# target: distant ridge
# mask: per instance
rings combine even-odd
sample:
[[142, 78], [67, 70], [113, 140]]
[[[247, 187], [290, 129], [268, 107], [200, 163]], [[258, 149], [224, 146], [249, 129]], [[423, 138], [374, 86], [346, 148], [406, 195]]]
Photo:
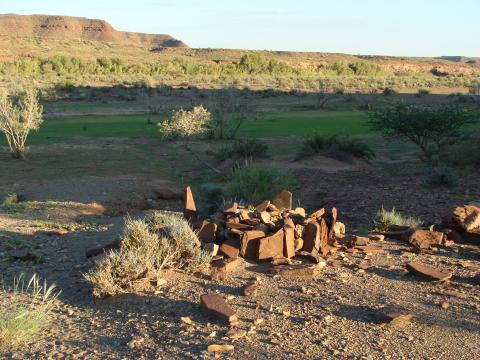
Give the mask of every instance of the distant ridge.
[[76, 39], [109, 42], [121, 45], [130, 45], [150, 48], [173, 47], [188, 47], [185, 43], [176, 39], [169, 35], [159, 34], [149, 34], [117, 31], [107, 22], [103, 20], [64, 16], [32, 15], [0, 14], [0, 35], [6, 36], [62, 40], [72, 40]]

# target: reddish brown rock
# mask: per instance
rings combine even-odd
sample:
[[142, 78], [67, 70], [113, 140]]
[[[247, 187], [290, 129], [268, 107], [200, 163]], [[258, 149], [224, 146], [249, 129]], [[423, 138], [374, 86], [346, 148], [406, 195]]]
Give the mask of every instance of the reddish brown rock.
[[184, 191], [184, 209], [183, 214], [185, 219], [189, 221], [196, 219], [197, 215], [197, 211], [195, 203], [192, 192], [190, 187], [186, 187]]
[[271, 265], [275, 266], [284, 265], [289, 265], [292, 263], [290, 259], [283, 257], [285, 256], [279, 256], [281, 257], [276, 257], [271, 260]]
[[211, 293], [209, 294], [205, 294], [200, 297], [202, 309], [211, 315], [215, 317], [221, 321], [229, 324], [234, 325], [238, 322], [238, 318], [235, 312], [226, 302], [224, 298], [219, 294]]
[[259, 213], [259, 217], [262, 222], [262, 223], [266, 224], [270, 224], [271, 222], [271, 216], [269, 212], [265, 211]]
[[419, 251], [421, 251], [437, 245], [444, 245], [446, 242], [446, 234], [441, 232], [426, 230], [415, 230], [410, 234], [408, 241], [413, 247]]
[[268, 201], [264, 201], [257, 205], [255, 210], [256, 210], [257, 213], [261, 213], [262, 212], [267, 211], [268, 208], [270, 204], [270, 201], [266, 200]]
[[291, 210], [292, 208], [292, 193], [286, 190], [284, 190], [275, 196], [275, 197], [272, 202], [278, 209], [284, 209]]
[[254, 259], [257, 257], [259, 242], [259, 240], [265, 237], [265, 233], [262, 231], [253, 230], [251, 231], [247, 231], [243, 233], [241, 240], [240, 256], [250, 259]]
[[355, 249], [366, 253], [375, 253], [382, 252], [384, 251], [382, 247], [377, 246], [373, 245], [368, 245], [364, 246], [355, 246]]
[[209, 243], [214, 242], [216, 237], [217, 225], [214, 223], [212, 223], [204, 221], [198, 235], [199, 240], [203, 243]]
[[241, 245], [239, 240], [237, 239], [229, 238], [221, 245], [219, 251], [224, 254], [230, 258], [237, 258], [239, 255], [240, 251], [240, 247]]
[[271, 236], [264, 238], [259, 240], [258, 257], [256, 257], [260, 260], [271, 259], [277, 257], [282, 257], [284, 253], [284, 231], [285, 230], [281, 229]]
[[352, 248], [358, 246], [366, 246], [370, 244], [370, 239], [366, 237], [356, 236], [357, 235], [353, 235], [347, 240], [346, 245], [347, 247]]
[[321, 268], [316, 264], [312, 265], [306, 264], [300, 265], [281, 265], [274, 268], [271, 271], [274, 275], [278, 275], [285, 278], [292, 278], [311, 277], [315, 275]]
[[242, 295], [249, 297], [255, 296], [258, 292], [259, 288], [259, 285], [257, 281], [252, 281], [254, 282], [251, 282], [242, 287], [241, 291]]
[[238, 203], [236, 202], [232, 202], [234, 203], [229, 204], [224, 207], [223, 212], [226, 214], [234, 214], [236, 213], [238, 208]]
[[220, 259], [212, 261], [211, 266], [211, 280], [217, 282], [226, 280], [229, 272], [230, 272], [238, 266], [241, 261], [237, 258], [231, 258], [227, 259]]
[[295, 254], [295, 226], [292, 220], [290, 219], [285, 219], [284, 228], [284, 256], [287, 258], [291, 258], [296, 255]]
[[243, 231], [246, 231], [253, 230], [253, 226], [239, 223], [233, 223], [228, 222], [227, 221], [226, 226], [228, 229], [235, 229]]
[[465, 231], [470, 231], [480, 229], [480, 208], [473, 205], [466, 205], [458, 207], [454, 210], [452, 221], [453, 223]]
[[320, 225], [316, 222], [310, 222], [304, 227], [303, 238], [303, 246], [302, 251], [307, 251], [305, 252], [313, 253], [314, 251], [318, 252], [320, 248]]
[[442, 270], [429, 266], [414, 261], [407, 264], [406, 267], [408, 271], [412, 273], [420, 276], [428, 280], [433, 281], [443, 281], [447, 280], [451, 278], [453, 274], [452, 272], [446, 270]]
[[306, 220], [306, 222], [315, 221], [317, 221], [325, 215], [325, 209], [323, 208], [321, 208], [310, 215]]
[[388, 306], [379, 310], [376, 317], [378, 322], [390, 324], [391, 326], [398, 327], [404, 326], [410, 323], [414, 316], [407, 310], [401, 307], [395, 306]]

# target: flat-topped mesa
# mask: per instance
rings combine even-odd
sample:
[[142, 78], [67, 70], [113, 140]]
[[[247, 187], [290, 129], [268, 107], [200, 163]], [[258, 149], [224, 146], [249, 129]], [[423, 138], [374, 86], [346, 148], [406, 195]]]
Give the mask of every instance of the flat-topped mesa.
[[36, 15], [24, 15], [6, 14], [0, 16], [0, 36], [8, 36], [60, 40], [81, 40], [100, 41], [123, 45], [127, 45], [152, 48], [169, 47], [188, 47], [185, 43], [170, 36], [165, 34], [149, 34], [130, 32], [124, 32], [116, 30], [107, 22], [103, 20], [64, 16]]

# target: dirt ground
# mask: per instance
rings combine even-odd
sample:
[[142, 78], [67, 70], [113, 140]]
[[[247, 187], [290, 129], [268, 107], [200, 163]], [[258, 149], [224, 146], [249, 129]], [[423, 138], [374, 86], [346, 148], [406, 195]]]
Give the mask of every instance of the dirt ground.
[[[67, 178], [55, 177], [39, 180], [33, 175], [13, 183], [4, 180], [0, 184], [0, 192], [17, 191], [25, 195], [27, 201], [13, 208], [0, 210], [0, 269], [3, 279], [10, 279], [22, 272], [37, 273], [62, 290], [51, 317], [52, 325], [37, 340], [27, 346], [2, 354], [5, 359], [161, 359], [210, 358], [261, 359], [284, 358], [309, 359], [316, 358], [371, 359], [474, 359], [480, 357], [480, 289], [475, 277], [480, 271], [480, 247], [458, 243], [450, 248], [438, 248], [423, 255], [412, 254], [404, 242], [393, 240], [378, 243], [385, 250], [380, 253], [351, 255], [341, 251], [326, 259], [327, 264], [317, 276], [303, 279], [286, 279], [271, 275], [269, 265], [245, 262], [223, 283], [210, 282], [208, 270], [191, 275], [179, 272], [165, 272], [166, 284], [152, 293], [127, 295], [103, 300], [94, 300], [82, 275], [94, 266], [94, 261], [84, 258], [87, 249], [110, 242], [120, 234], [125, 213], [140, 217], [147, 208], [181, 210], [179, 199], [145, 201], [160, 189], [178, 190], [184, 183], [163, 179], [161, 174], [130, 173], [121, 167], [96, 176], [86, 173]], [[480, 199], [477, 174], [463, 175], [458, 187], [433, 191], [421, 185], [420, 171], [416, 162], [369, 164], [343, 163], [337, 160], [319, 158], [290, 167], [298, 177], [300, 183], [294, 191], [294, 201], [310, 210], [336, 205], [348, 232], [365, 232], [370, 219], [380, 207], [395, 208], [406, 214], [420, 217], [427, 224], [435, 222], [457, 205]], [[224, 295], [241, 320], [240, 328], [248, 333], [235, 341], [226, 336], [229, 328], [206, 315], [200, 308], [200, 294], [216, 292]], [[453, 279], [443, 283], [428, 283], [406, 272], [405, 264], [413, 259], [454, 271]], [[415, 317], [411, 323], [399, 328], [377, 323], [377, 309], [388, 305], [397, 305], [408, 309]], [[40, 257], [40, 263], [13, 260], [7, 255], [10, 247], [26, 247]], [[254, 297], [241, 296], [240, 287], [257, 276], [260, 282], [260, 293]], [[206, 352], [209, 344], [234, 344], [233, 352], [216, 355]], [[44, 231], [59, 227], [68, 228], [70, 233], [64, 236], [48, 236]], [[184, 169], [194, 174], [197, 168], [183, 163]], [[184, 324], [180, 317], [191, 317], [192, 324]], [[439, 305], [448, 301], [448, 309]]]

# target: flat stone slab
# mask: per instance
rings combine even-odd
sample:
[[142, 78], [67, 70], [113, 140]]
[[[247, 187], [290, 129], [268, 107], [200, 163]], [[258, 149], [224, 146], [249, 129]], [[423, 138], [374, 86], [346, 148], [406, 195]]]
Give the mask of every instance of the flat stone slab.
[[202, 308], [204, 311], [220, 320], [220, 321], [225, 322], [231, 325], [238, 323], [238, 318], [235, 312], [226, 302], [223, 296], [219, 294], [211, 293], [207, 294], [201, 295], [200, 299]]
[[453, 274], [453, 272], [445, 270], [438, 269], [430, 266], [424, 265], [418, 262], [414, 261], [407, 264], [406, 267], [409, 272], [422, 277], [428, 280], [433, 281], [445, 281], [451, 278]]
[[410, 323], [414, 316], [407, 310], [401, 307], [395, 306], [386, 306], [378, 311], [376, 318], [379, 323], [384, 323], [389, 324], [396, 327], [404, 326]]

